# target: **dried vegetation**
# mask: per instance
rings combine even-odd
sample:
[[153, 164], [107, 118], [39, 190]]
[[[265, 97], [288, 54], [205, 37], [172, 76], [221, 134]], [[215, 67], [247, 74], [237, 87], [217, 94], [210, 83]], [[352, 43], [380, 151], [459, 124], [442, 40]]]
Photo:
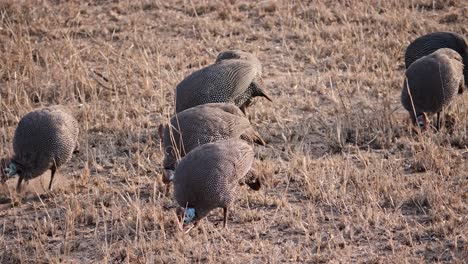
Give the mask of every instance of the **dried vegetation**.
[[[419, 135], [408, 129], [407, 115], [398, 101], [404, 72], [403, 51], [411, 40], [427, 32], [449, 30], [468, 35], [468, 2], [463, 0], [317, 1], [178, 0], [170, 1], [64, 1], [0, 0], [0, 158], [10, 154], [14, 129], [22, 115], [40, 106], [63, 104], [73, 108], [81, 125], [80, 152], [60, 171], [53, 193], [45, 192], [48, 174], [31, 182], [22, 198], [14, 195], [14, 179], [0, 186], [0, 263], [110, 262], [145, 263], [222, 262], [403, 263], [440, 262], [461, 263], [468, 258], [468, 167], [466, 94], [459, 98], [447, 112], [450, 126], [440, 132]], [[255, 53], [263, 63], [264, 87], [274, 99], [273, 104], [261, 99], [248, 110], [249, 118], [268, 143], [267, 147], [256, 147], [257, 166], [265, 186], [257, 193], [241, 187], [241, 194], [231, 216], [229, 230], [221, 229], [222, 211], [215, 211], [201, 226], [186, 234], [179, 230], [172, 199], [165, 196], [161, 176], [162, 153], [157, 132], [158, 125], [173, 113], [174, 87], [187, 74], [214, 61], [218, 52], [231, 48], [240, 48]]]

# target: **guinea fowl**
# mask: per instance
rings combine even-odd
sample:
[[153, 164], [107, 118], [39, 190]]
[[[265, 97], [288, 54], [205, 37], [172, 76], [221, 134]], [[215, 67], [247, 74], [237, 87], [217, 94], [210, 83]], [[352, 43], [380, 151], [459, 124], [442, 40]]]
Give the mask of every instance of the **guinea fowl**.
[[413, 123], [418, 124], [422, 130], [427, 130], [429, 123], [428, 114], [437, 113], [437, 122], [436, 127], [440, 128], [440, 112], [451, 103], [458, 91], [463, 90], [464, 83], [462, 58], [455, 50], [444, 48], [436, 51], [413, 62], [406, 71], [406, 78], [404, 82], [401, 97], [402, 104], [409, 113]]
[[222, 225], [226, 228], [228, 209], [236, 197], [236, 191], [240, 181], [250, 171], [254, 158], [254, 153], [252, 148], [246, 141], [238, 140], [228, 140], [205, 144], [196, 148], [186, 155], [177, 166], [174, 178], [174, 197], [183, 210], [184, 214], [184, 223], [187, 224], [193, 221], [197, 222], [207, 216], [211, 210], [218, 208], [223, 208], [224, 216]]
[[4, 170], [10, 178], [17, 174], [19, 177], [16, 188], [17, 192], [21, 192], [21, 184], [23, 180], [29, 180], [38, 177], [48, 170], [51, 170], [51, 176], [48, 189], [51, 190], [54, 177], [56, 170], [62, 165], [70, 160], [74, 151], [78, 146], [77, 142], [78, 138], [79, 130], [77, 121], [60, 106], [53, 106], [33, 111], [25, 115], [20, 121], [15, 131], [13, 142], [14, 155], [8, 163], [8, 167]]
[[217, 58], [216, 62], [189, 75], [176, 86], [176, 112], [178, 113], [186, 109], [199, 105], [208, 103], [225, 102], [232, 103], [241, 108], [244, 113], [246, 108], [251, 104], [253, 97], [262, 96], [271, 101], [269, 97], [260, 86], [258, 82], [260, 78], [262, 70], [260, 62], [252, 55], [242, 51], [233, 50], [220, 53]]

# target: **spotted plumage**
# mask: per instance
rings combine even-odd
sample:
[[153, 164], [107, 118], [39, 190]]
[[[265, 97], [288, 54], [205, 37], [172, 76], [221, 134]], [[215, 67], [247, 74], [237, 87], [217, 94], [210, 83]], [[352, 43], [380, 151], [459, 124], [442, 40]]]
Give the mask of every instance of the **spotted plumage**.
[[254, 153], [251, 146], [243, 140], [225, 140], [199, 146], [186, 155], [177, 166], [174, 178], [174, 196], [179, 205], [184, 208], [186, 213], [185, 222], [197, 221], [207, 216], [210, 211], [217, 208], [223, 208], [224, 212], [224, 226], [226, 226], [228, 209], [235, 198], [239, 180], [246, 176], [252, 165], [254, 158]]
[[55, 172], [59, 167], [70, 160], [73, 152], [77, 146], [77, 143], [79, 130], [77, 121], [60, 106], [54, 106], [37, 110], [26, 114], [20, 121], [15, 131], [13, 142], [14, 155], [11, 159], [8, 166], [7, 171], [10, 177], [18, 174], [17, 192], [21, 191], [21, 182], [24, 180], [29, 180], [39, 176], [50, 169], [51, 171], [51, 178], [49, 184], [49, 191], [51, 188]]
[[401, 101], [404, 107], [409, 113], [413, 123], [417, 123], [424, 130], [428, 128], [428, 115], [437, 113], [437, 128], [439, 125], [439, 116], [444, 107], [449, 105], [457, 93], [464, 85], [462, 57], [456, 51], [446, 48], [438, 50], [431, 54], [420, 58], [411, 64], [405, 73], [406, 77], [403, 86], [401, 97]]
[[[468, 83], [468, 48], [467, 43], [464, 37], [459, 34], [452, 32], [434, 32], [422, 36], [414, 40], [407, 48], [405, 52], [405, 65], [407, 69], [413, 62], [422, 57], [430, 54], [441, 48], [449, 48], [455, 51], [460, 55], [465, 66], [463, 72], [465, 83], [465, 88]], [[463, 88], [457, 92], [462, 93], [464, 88]]]
[[210, 103], [187, 109], [173, 116], [170, 121], [170, 125], [166, 125], [163, 129], [161, 137], [165, 156], [163, 161], [163, 165], [165, 172], [163, 179], [165, 182], [169, 182], [175, 168], [177, 160], [184, 157], [188, 153], [197, 146], [208, 143], [228, 139], [241, 139], [251, 143], [255, 143], [265, 145], [264, 141], [251, 125], [249, 121], [243, 114], [239, 108], [232, 104], [224, 103]]
[[208, 103], [225, 102], [232, 103], [241, 108], [243, 112], [250, 104], [253, 97], [262, 96], [271, 101], [267, 94], [263, 91], [259, 84], [262, 69], [259, 60], [252, 55], [242, 51], [225, 51], [219, 55], [215, 63], [199, 70], [189, 75], [176, 86], [176, 111], [177, 113], [189, 108], [199, 105]]

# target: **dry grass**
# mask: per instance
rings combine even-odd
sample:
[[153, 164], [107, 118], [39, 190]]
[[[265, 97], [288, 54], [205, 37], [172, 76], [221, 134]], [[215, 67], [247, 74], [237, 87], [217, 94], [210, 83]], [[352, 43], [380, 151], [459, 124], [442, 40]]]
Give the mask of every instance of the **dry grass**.
[[[463, 263], [468, 257], [468, 168], [466, 95], [459, 97], [447, 112], [457, 120], [452, 130], [418, 136], [407, 128], [407, 115], [399, 103], [404, 66], [402, 55], [409, 42], [417, 36], [431, 31], [452, 30], [467, 36], [468, 2], [461, 0], [367, 1], [264, 1], [255, 3], [248, 0], [100, 1], [29, 1], [0, 0], [0, 158], [11, 153], [11, 140], [19, 118], [36, 107], [62, 103], [73, 108], [81, 124], [81, 152], [61, 170], [53, 192], [43, 194], [49, 174], [30, 182], [24, 197], [16, 197], [12, 189], [16, 179], [7, 181], [0, 189], [0, 259], [2, 263], [111, 262], [141, 263], [224, 262], [327, 262], [406, 263], [439, 262]], [[276, 102], [259, 101], [248, 110], [249, 117], [270, 145], [257, 148], [258, 167], [263, 176], [264, 187], [257, 193], [243, 187], [226, 230], [220, 227], [221, 211], [214, 211], [201, 226], [185, 234], [178, 229], [173, 200], [165, 196], [161, 176], [162, 155], [156, 128], [173, 113], [174, 86], [187, 74], [214, 61], [217, 53], [227, 48], [238, 48], [254, 52], [263, 63], [265, 86]]]

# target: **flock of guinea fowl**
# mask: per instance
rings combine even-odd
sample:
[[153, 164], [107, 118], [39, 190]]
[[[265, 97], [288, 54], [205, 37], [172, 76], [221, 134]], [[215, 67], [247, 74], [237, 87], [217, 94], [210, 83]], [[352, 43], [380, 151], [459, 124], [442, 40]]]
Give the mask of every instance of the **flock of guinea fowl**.
[[[244, 184], [257, 191], [261, 186], [256, 171], [252, 166], [254, 159], [253, 144], [265, 144], [258, 132], [253, 128], [245, 115], [245, 111], [254, 97], [262, 96], [272, 101], [261, 87], [260, 78], [262, 70], [261, 63], [253, 54], [238, 50], [230, 50], [220, 53], [214, 63], [191, 74], [176, 86], [175, 105], [176, 113], [168, 124], [159, 126], [159, 133], [164, 152], [163, 169], [163, 182], [174, 186], [174, 197], [179, 205], [178, 213], [185, 224], [195, 223], [207, 216], [212, 209], [223, 208], [224, 216], [223, 225], [226, 226], [229, 205], [235, 200], [237, 185]], [[405, 53], [405, 61], [406, 71], [401, 94], [401, 103], [408, 112], [413, 124], [419, 131], [423, 132], [431, 128], [437, 129], [441, 126], [440, 112], [449, 105], [457, 93], [461, 94], [468, 79], [468, 52], [466, 41], [461, 35], [451, 32], [436, 32], [419, 37], [408, 46]], [[4, 179], [18, 175], [17, 192], [21, 192], [21, 183], [41, 175], [48, 170], [52, 170], [48, 189], [51, 189], [56, 169], [70, 160], [74, 151], [78, 146], [79, 123], [61, 106], [52, 106], [30, 112], [22, 118], [16, 128], [13, 140], [14, 157], [2, 160], [2, 175]], [[435, 126], [431, 125], [429, 118], [433, 114], [437, 115]]]

